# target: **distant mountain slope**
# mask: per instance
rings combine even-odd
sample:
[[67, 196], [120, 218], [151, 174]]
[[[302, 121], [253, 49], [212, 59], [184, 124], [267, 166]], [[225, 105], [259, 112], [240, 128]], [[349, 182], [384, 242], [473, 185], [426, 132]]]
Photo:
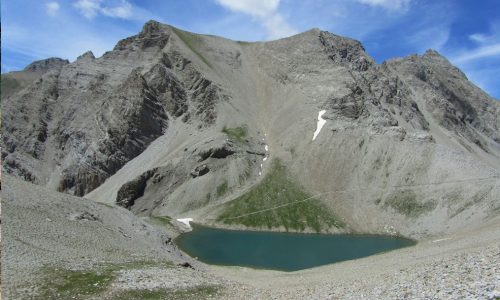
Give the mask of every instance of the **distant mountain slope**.
[[[316, 197], [345, 226], [342, 230], [368, 232], [398, 232], [415, 237], [452, 231], [500, 213], [500, 104], [468, 81], [464, 74], [435, 51], [376, 64], [359, 42], [316, 29], [276, 41], [257, 43], [237, 42], [213, 36], [196, 35], [150, 20], [139, 34], [120, 41], [113, 50], [98, 58], [87, 52], [72, 63], [50, 69], [31, 84], [2, 97], [4, 129], [2, 155], [6, 171], [24, 179], [62, 191], [124, 206], [139, 214], [193, 216], [199, 221], [214, 222], [228, 207], [226, 203], [250, 191], [271, 172], [271, 161], [281, 161], [292, 184]], [[267, 208], [267, 201], [248, 205], [248, 213]], [[313, 142], [319, 111], [326, 122]], [[280, 191], [271, 190], [264, 194], [273, 199], [279, 198]]]

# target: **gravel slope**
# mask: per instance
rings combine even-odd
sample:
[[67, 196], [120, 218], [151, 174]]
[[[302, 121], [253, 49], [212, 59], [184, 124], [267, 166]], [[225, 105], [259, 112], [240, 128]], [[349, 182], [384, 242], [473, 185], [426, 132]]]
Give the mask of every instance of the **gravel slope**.
[[[179, 233], [171, 226], [153, 226], [124, 209], [100, 204], [87, 199], [61, 194], [6, 176], [2, 197], [2, 287], [4, 299], [32, 299], [45, 288], [55, 285], [46, 269], [51, 268], [78, 270], [102, 270], [103, 266], [123, 266], [113, 272], [114, 276], [105, 291], [97, 295], [73, 295], [78, 299], [143, 299], [134, 292], [150, 292], [166, 299], [204, 299], [209, 298], [232, 299], [457, 299], [500, 299], [500, 217], [493, 218], [481, 226], [454, 234], [421, 241], [415, 246], [356, 260], [290, 273], [235, 267], [209, 266], [190, 259], [179, 252], [173, 244], [165, 242]], [[54, 297], [53, 299], [65, 299], [68, 297]], [[186, 267], [178, 266], [187, 262]]]
[[[21, 181], [9, 176], [4, 176], [2, 196], [2, 278], [5, 299], [31, 299], [52, 278], [45, 278], [49, 270], [57, 269], [64, 270], [96, 270], [112, 266], [133, 266], [133, 270], [145, 272], [152, 266], [166, 264], [169, 268], [159, 268], [160, 279], [170, 274], [171, 279], [180, 276], [181, 280], [169, 280], [168, 288], [184, 288], [208, 282], [202, 278], [214, 276], [206, 276], [198, 269], [204, 269], [197, 262], [185, 256], [170, 242], [172, 237], [178, 234], [172, 227], [158, 227], [150, 224], [134, 215], [126, 209], [104, 205], [90, 200], [51, 191], [45, 188]], [[118, 284], [113, 285], [112, 290], [126, 290], [143, 285], [130, 283], [125, 286]], [[118, 282], [128, 275], [126, 267], [117, 277]], [[176, 266], [187, 262], [197, 270]], [[136, 275], [134, 283], [141, 281]], [[155, 286], [165, 286], [158, 282]], [[189, 281], [182, 280], [189, 277]]]

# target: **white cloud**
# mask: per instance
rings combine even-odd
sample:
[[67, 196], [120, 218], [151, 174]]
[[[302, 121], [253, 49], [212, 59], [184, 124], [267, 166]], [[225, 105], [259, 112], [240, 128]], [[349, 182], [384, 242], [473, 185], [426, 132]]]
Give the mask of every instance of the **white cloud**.
[[484, 90], [498, 98], [500, 94], [500, 90], [498, 86], [498, 79], [500, 75], [500, 21], [491, 23], [489, 33], [476, 33], [469, 35], [469, 39], [474, 42], [475, 46], [467, 48], [455, 49], [449, 52], [450, 61], [455, 64], [467, 74], [468, 78]]
[[493, 58], [495, 57], [500, 59], [500, 22], [492, 23], [490, 30], [490, 34], [481, 33], [477, 33], [469, 35], [469, 39], [476, 43], [477, 46], [471, 49], [464, 49], [458, 52], [453, 56], [452, 61], [457, 64], [463, 64], [471, 62], [485, 58]]
[[486, 35], [478, 33], [474, 33], [476, 34], [469, 35], [469, 39], [476, 42], [481, 43], [485, 43], [487, 40], [488, 39]]
[[263, 20], [263, 23], [266, 29], [268, 34], [268, 38], [272, 40], [277, 39], [284, 37], [290, 36], [298, 32], [290, 26], [283, 17], [279, 14], [275, 14]]
[[357, 2], [368, 5], [374, 7], [380, 7], [385, 9], [389, 11], [403, 11], [407, 10], [408, 7], [411, 1], [412, 0], [356, 0]]
[[453, 58], [453, 61], [458, 64], [465, 63], [475, 60], [496, 56], [500, 57], [500, 43], [495, 43], [497, 44], [487, 45], [481, 46], [477, 48], [470, 51], [465, 52]]
[[58, 12], [60, 10], [60, 6], [58, 2], [52, 1], [54, 2], [50, 2], [46, 3], [46, 11], [49, 16], [55, 16]]
[[126, 1], [122, 1], [121, 5], [114, 7], [102, 7], [101, 12], [105, 15], [110, 17], [114, 17], [126, 19], [130, 17], [132, 14], [132, 5]]
[[292, 35], [298, 32], [291, 25], [287, 23], [285, 19], [278, 11], [280, 0], [214, 0], [220, 5], [232, 11], [246, 14], [251, 16], [260, 22], [267, 32], [267, 39], [276, 39]]
[[448, 24], [435, 24], [434, 27], [426, 27], [415, 33], [407, 37], [407, 41], [415, 46], [418, 52], [423, 52], [428, 49], [433, 49], [441, 52], [443, 48], [449, 39], [450, 33], [450, 29]]
[[132, 15], [132, 5], [128, 1], [124, 0], [118, 1], [117, 5], [111, 6], [102, 4], [103, 0], [77, 0], [74, 5], [82, 15], [88, 19], [92, 19], [100, 14], [110, 17], [126, 19], [130, 18]]
[[264, 17], [269, 15], [275, 12], [279, 5], [280, 0], [216, 0], [217, 3], [233, 11], [245, 13], [253, 16], [260, 17]]
[[74, 3], [75, 8], [77, 8], [82, 15], [87, 18], [90, 19], [94, 18], [97, 14], [100, 8], [100, 0], [78, 0], [78, 1]]

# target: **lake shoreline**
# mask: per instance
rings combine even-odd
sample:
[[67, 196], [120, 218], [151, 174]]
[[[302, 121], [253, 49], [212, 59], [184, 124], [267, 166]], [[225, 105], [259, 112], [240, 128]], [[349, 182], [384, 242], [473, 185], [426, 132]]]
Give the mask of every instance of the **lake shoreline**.
[[385, 235], [335, 234], [320, 234], [281, 232], [248, 231], [224, 229], [205, 226], [198, 224], [193, 224], [193, 230], [178, 236], [174, 239], [174, 243], [186, 254], [200, 261], [210, 265], [236, 266], [292, 272], [317, 267], [322, 265], [360, 258], [416, 245], [415, 241], [409, 239]]

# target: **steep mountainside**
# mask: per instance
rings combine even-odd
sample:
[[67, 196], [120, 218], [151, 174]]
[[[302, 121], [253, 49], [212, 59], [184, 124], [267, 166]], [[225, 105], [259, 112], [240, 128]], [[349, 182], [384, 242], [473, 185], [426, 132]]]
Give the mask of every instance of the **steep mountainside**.
[[[139, 215], [188, 216], [207, 223], [301, 230], [320, 227], [328, 231], [396, 232], [415, 237], [455, 231], [500, 213], [500, 104], [467, 80], [463, 73], [434, 51], [376, 64], [359, 42], [315, 29], [284, 39], [262, 43], [237, 42], [218, 37], [193, 34], [150, 20], [139, 34], [120, 41], [113, 50], [96, 59], [89, 51], [72, 63], [36, 62], [45, 68], [32, 82], [2, 95], [4, 129], [2, 155], [5, 171], [32, 182], [65, 192], [127, 207]], [[326, 211], [329, 215], [322, 224], [313, 225], [316, 211]], [[305, 202], [287, 194], [287, 190], [312, 199]], [[319, 118], [327, 121], [313, 140]], [[15, 74], [27, 74], [40, 68], [29, 68]], [[257, 219], [255, 212], [261, 210], [263, 217]]]

